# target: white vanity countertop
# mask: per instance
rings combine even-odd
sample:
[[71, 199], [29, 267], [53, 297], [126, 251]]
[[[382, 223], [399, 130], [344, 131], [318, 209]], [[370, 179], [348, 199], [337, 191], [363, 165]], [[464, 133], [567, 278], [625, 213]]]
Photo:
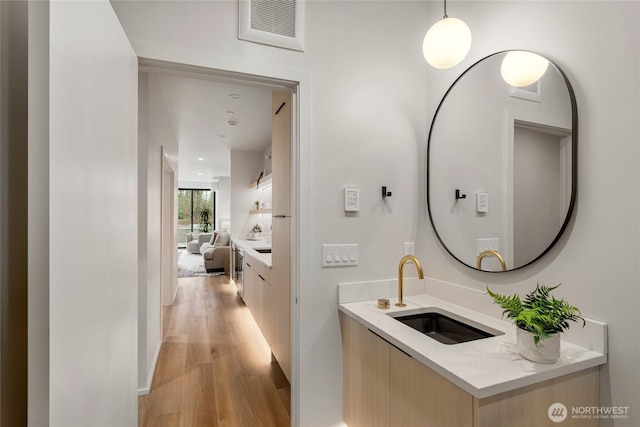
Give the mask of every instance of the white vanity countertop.
[[264, 238], [260, 240], [248, 240], [240, 238], [231, 238], [232, 241], [238, 246], [242, 247], [247, 255], [249, 255], [263, 264], [270, 269], [272, 266], [272, 257], [271, 253], [266, 254], [257, 252], [254, 248], [271, 248], [271, 244], [268, 244]]
[[[517, 351], [515, 326], [509, 322], [491, 317], [425, 294], [406, 296], [403, 301], [408, 305], [401, 308], [394, 305], [397, 299], [391, 299], [391, 309], [377, 309], [377, 300], [339, 304], [339, 310], [369, 329], [403, 351], [477, 398], [483, 398], [607, 363], [606, 354], [580, 347], [562, 340], [561, 345], [561, 356], [558, 362], [551, 364], [542, 364], [531, 362], [521, 357]], [[389, 316], [388, 313], [411, 310], [424, 307], [436, 307], [505, 333], [506, 334], [453, 345], [446, 345], [424, 335]], [[581, 328], [577, 322], [572, 328]]]

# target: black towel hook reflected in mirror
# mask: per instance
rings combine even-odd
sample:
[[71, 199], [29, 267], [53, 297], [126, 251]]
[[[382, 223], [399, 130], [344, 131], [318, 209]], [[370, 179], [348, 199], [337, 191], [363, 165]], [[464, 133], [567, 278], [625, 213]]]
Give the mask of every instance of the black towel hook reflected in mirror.
[[458, 189], [456, 189], [455, 192], [455, 198], [456, 200], [460, 199], [464, 199], [466, 198], [466, 194], [461, 194], [460, 190]]
[[387, 188], [386, 186], [382, 186], [382, 197], [384, 200], [387, 196], [388, 197], [392, 196], [392, 192], [387, 192]]

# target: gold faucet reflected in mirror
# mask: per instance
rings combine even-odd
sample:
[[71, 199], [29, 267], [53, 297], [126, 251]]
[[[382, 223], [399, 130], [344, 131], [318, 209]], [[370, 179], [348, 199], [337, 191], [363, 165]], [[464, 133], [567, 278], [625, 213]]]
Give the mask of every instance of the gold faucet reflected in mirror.
[[476, 269], [481, 270], [482, 259], [490, 255], [496, 257], [500, 263], [502, 271], [506, 271], [506, 266], [505, 262], [503, 258], [497, 251], [493, 250], [484, 250], [477, 258], [477, 262]]
[[412, 261], [416, 266], [418, 273], [418, 279], [424, 279], [423, 269], [420, 263], [416, 257], [412, 255], [405, 255], [401, 260], [399, 264], [398, 273], [398, 301], [395, 305], [399, 307], [404, 307], [407, 305], [403, 301], [403, 270], [404, 266], [408, 261]]

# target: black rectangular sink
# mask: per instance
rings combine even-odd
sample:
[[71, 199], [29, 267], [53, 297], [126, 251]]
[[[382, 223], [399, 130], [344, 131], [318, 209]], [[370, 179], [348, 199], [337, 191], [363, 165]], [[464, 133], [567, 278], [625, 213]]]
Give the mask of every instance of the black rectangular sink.
[[273, 252], [272, 251], [271, 248], [255, 248], [253, 249], [259, 253], [265, 254], [269, 254]]
[[481, 329], [432, 309], [433, 310], [404, 315], [401, 312], [389, 315], [395, 319], [435, 340], [448, 345], [461, 343], [496, 336], [504, 333], [488, 328]]

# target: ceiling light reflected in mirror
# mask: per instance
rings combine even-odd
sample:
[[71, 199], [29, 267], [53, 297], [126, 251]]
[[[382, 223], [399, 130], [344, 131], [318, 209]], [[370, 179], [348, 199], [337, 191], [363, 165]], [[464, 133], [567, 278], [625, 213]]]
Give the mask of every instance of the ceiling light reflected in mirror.
[[501, 75], [505, 82], [510, 85], [516, 87], [523, 87], [528, 86], [540, 80], [547, 70], [549, 62], [546, 58], [534, 53], [526, 51], [510, 51], [505, 55], [501, 65]]

